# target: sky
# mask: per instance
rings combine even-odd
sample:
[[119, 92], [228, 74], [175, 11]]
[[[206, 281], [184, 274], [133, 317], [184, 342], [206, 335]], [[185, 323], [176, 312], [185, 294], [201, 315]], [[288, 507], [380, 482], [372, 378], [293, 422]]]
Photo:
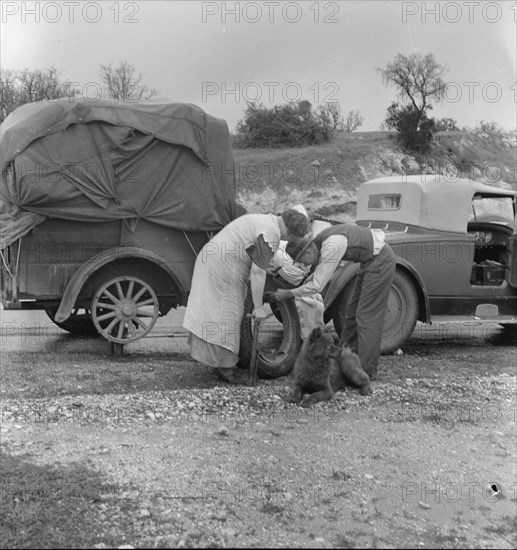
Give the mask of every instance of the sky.
[[517, 125], [517, 29], [517, 1], [484, 1], [447, 2], [427, 1], [264, 1], [215, 2], [150, 0], [136, 2], [121, 0], [38, 2], [1, 0], [0, 63], [3, 69], [44, 69], [53, 65], [58, 69], [61, 80], [75, 82], [75, 87], [93, 101], [102, 95], [98, 66], [127, 60], [142, 76], [142, 83], [158, 91], [158, 97], [196, 104], [214, 116], [226, 119], [232, 131], [243, 116], [247, 101], [256, 101], [267, 107], [305, 98], [315, 105], [338, 100], [343, 113], [357, 108], [364, 119], [362, 131], [377, 131], [386, 116], [386, 109], [397, 97], [395, 88], [384, 86], [379, 70], [399, 54], [433, 54], [438, 62], [446, 67], [447, 97], [435, 106], [431, 114], [437, 118], [448, 117], [455, 119], [459, 126], [475, 127], [481, 120], [493, 121], [506, 130], [514, 130]]

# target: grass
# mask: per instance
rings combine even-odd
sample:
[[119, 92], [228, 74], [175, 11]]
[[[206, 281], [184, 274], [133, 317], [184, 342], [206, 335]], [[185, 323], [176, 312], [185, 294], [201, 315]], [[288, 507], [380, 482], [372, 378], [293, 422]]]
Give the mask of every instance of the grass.
[[[154, 353], [151, 358], [138, 353], [133, 353], [121, 359], [116, 359], [100, 353], [79, 352], [58, 357], [55, 353], [41, 354], [26, 352], [10, 352], [2, 362], [2, 378], [1, 395], [2, 399], [13, 398], [45, 398], [58, 395], [86, 395], [123, 394], [157, 390], [157, 380], [160, 381], [159, 389], [164, 391], [177, 389], [178, 381], [178, 372], [182, 368], [171, 369], [171, 362], [185, 362], [185, 371], [197, 387], [206, 387], [209, 378], [205, 369], [193, 366], [191, 362], [186, 363], [189, 358], [185, 355]], [[92, 344], [101, 348], [99, 339], [92, 339]]]
[[417, 158], [401, 149], [394, 137], [385, 132], [356, 132], [337, 136], [330, 142], [310, 147], [266, 149], [234, 149], [236, 176], [236, 188], [240, 202], [250, 211], [275, 211], [290, 203], [302, 202], [315, 212], [322, 215], [345, 212], [347, 203], [354, 200], [358, 186], [364, 181], [386, 175], [421, 173], [424, 169], [441, 172], [454, 179], [458, 176], [490, 184], [499, 179], [517, 188], [515, 176], [516, 149], [505, 144], [501, 136], [491, 135], [487, 137], [479, 134], [463, 132], [441, 132], [435, 135], [435, 141], [431, 150], [425, 158]]
[[[131, 495], [131, 487], [126, 488], [105, 482], [99, 474], [85, 464], [40, 466], [22, 456], [0, 453], [0, 459], [2, 466], [2, 483], [0, 525], [0, 547], [5, 548], [66, 548], [89, 547], [95, 536], [109, 546], [118, 547], [123, 539], [131, 536], [130, 525], [126, 525], [123, 532], [109, 532], [103, 520], [103, 509], [107, 506], [119, 508], [125, 507], [126, 512], [133, 511], [134, 505], [131, 499], [124, 496]], [[101, 529], [106, 529], [105, 533], [98, 532]]]
[[[234, 149], [237, 177], [237, 187], [240, 192], [250, 191], [255, 192], [266, 185], [280, 190], [293, 184], [300, 188], [307, 188], [311, 190], [319, 186], [324, 187], [335, 183], [334, 178], [340, 182], [346, 182], [353, 190], [362, 180], [359, 162], [380, 147], [387, 147], [399, 151], [398, 147], [392, 138], [381, 132], [343, 134], [326, 144], [296, 148], [270, 149]], [[313, 165], [317, 161], [319, 165]]]

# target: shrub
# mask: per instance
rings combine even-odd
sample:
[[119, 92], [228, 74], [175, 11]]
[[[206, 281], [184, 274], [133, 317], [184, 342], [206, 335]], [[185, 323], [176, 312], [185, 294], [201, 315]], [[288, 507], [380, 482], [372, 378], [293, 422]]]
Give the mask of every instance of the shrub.
[[492, 135], [497, 135], [501, 136], [505, 133], [503, 129], [494, 121], [486, 121], [482, 120], [478, 126], [475, 129], [476, 132], [486, 133]]
[[262, 104], [248, 103], [242, 120], [237, 123], [237, 142], [244, 147], [271, 147], [311, 145], [330, 141], [335, 127], [334, 120], [327, 110], [319, 109], [314, 113], [310, 101], [303, 100], [267, 109]]
[[435, 130], [438, 131], [458, 131], [459, 129], [457, 125], [457, 121], [451, 118], [443, 118], [441, 119], [435, 119]]
[[399, 141], [406, 150], [422, 154], [429, 151], [433, 138], [433, 133], [437, 130], [434, 119], [428, 117], [426, 111], [422, 112], [411, 105], [402, 106], [397, 103], [393, 103], [388, 109], [385, 121], [388, 128], [396, 132]]

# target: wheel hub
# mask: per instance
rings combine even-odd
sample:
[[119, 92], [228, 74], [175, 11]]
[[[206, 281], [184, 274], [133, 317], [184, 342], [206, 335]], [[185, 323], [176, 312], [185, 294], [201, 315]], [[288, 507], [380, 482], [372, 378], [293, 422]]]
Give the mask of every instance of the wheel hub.
[[137, 310], [134, 302], [126, 300], [122, 300], [116, 310], [119, 317], [123, 318], [128, 320], [135, 316]]

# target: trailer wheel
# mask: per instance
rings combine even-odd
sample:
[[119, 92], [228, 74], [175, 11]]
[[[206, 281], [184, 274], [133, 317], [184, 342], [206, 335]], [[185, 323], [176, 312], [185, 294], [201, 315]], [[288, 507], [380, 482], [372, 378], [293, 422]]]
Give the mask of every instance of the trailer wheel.
[[153, 327], [159, 316], [159, 301], [152, 287], [145, 281], [139, 278], [131, 276], [118, 276], [100, 285], [92, 300], [91, 313], [93, 322], [98, 332], [109, 341], [118, 344], [124, 344], [135, 341], [145, 336]]

